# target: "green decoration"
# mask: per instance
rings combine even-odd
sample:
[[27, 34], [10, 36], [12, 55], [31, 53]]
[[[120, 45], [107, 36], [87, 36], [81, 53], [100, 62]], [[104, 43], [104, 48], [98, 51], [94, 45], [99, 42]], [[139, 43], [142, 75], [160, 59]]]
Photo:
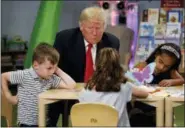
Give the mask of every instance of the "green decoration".
[[35, 23], [31, 36], [25, 62], [24, 63], [24, 68], [30, 68], [30, 67], [32, 64], [32, 59], [33, 51], [37, 45], [41, 42], [45, 42], [49, 44], [53, 45], [56, 34], [58, 30], [59, 24], [59, 20], [61, 15], [61, 11], [62, 3], [61, 1], [41, 1], [39, 10], [38, 11], [37, 17]]

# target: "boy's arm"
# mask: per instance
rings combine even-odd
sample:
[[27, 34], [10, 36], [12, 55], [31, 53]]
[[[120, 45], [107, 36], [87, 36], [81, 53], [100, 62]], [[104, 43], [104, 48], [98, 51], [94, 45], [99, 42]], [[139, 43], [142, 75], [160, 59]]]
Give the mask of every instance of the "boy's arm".
[[8, 100], [10, 102], [13, 104], [17, 104], [17, 96], [12, 96], [12, 95], [8, 87], [9, 86], [10, 76], [10, 72], [5, 72], [7, 73], [3, 73], [1, 76], [2, 80], [2, 87], [1, 85], [2, 89], [2, 93]]
[[76, 82], [67, 74], [59, 68], [57, 66], [56, 72], [55, 72], [57, 76], [58, 74], [59, 78], [60, 76], [62, 80], [61, 80], [59, 84], [59, 88], [73, 89], [76, 85]]

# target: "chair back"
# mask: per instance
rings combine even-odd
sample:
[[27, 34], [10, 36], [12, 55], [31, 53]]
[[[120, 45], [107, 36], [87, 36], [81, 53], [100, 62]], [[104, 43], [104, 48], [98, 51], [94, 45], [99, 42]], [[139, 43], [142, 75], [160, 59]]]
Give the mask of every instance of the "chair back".
[[112, 126], [116, 127], [118, 123], [118, 111], [113, 107], [105, 104], [97, 103], [78, 103], [74, 105], [73, 106], [71, 110], [71, 118], [72, 126]]

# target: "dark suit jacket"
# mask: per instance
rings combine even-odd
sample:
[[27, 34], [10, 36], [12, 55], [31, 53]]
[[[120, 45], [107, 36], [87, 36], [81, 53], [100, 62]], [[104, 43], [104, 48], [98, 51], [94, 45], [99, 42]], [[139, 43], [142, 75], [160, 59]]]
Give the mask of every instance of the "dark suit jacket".
[[[60, 54], [60, 60], [58, 65], [62, 70], [68, 74], [77, 82], [83, 82], [84, 80], [85, 62], [85, 48], [84, 39], [82, 34], [79, 28], [74, 28], [72, 29], [64, 30], [58, 33], [57, 33], [55, 41], [54, 46], [58, 51]], [[119, 48], [120, 44], [119, 43], [119, 39], [113, 35], [108, 33], [104, 33], [102, 39], [97, 45], [97, 52], [101, 49], [105, 47], [109, 47], [117, 49], [119, 52]]]

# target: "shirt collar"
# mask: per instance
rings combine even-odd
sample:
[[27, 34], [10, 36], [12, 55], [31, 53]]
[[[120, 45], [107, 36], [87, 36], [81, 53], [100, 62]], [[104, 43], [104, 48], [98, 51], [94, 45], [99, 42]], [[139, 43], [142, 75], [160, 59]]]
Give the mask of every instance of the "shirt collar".
[[[89, 43], [84, 39], [85, 45], [85, 47], [87, 47]], [[95, 47], [96, 49], [97, 44], [92, 44], [94, 49]]]
[[39, 79], [39, 77], [35, 70], [35, 68], [34, 70], [32, 66], [30, 69], [30, 72], [33, 78], [35, 79]]

